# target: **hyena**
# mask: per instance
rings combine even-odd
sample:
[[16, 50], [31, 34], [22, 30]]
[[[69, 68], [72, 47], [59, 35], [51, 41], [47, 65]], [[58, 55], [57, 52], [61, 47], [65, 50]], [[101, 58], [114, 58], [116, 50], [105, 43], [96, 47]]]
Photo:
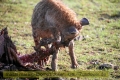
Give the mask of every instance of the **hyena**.
[[[75, 12], [66, 6], [59, 0], [41, 0], [35, 7], [33, 11], [32, 19], [31, 23], [32, 27], [33, 36], [35, 44], [35, 48], [38, 49], [39, 49], [40, 46], [45, 46], [45, 48], [49, 49], [48, 44], [53, 44], [55, 42], [60, 44], [57, 45], [59, 45], [56, 49], [55, 53], [53, 53], [51, 65], [52, 70], [57, 70], [57, 61], [59, 49], [60, 45], [68, 47], [72, 65], [71, 67], [73, 68], [77, 68], [78, 65], [76, 59], [73, 48], [74, 47], [74, 43], [73, 40], [79, 33], [82, 28], [82, 26], [90, 24], [89, 23], [89, 21], [85, 18], [84, 18], [81, 20], [80, 21], [78, 20], [77, 19]], [[41, 42], [43, 41], [46, 40], [46, 44], [42, 44]], [[51, 40], [49, 41], [47, 43], [47, 40]]]

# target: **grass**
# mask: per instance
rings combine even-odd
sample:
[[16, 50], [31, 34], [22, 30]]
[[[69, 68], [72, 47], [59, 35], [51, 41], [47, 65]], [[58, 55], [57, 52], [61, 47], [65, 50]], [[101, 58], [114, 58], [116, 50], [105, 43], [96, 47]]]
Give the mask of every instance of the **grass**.
[[[97, 69], [95, 65], [94, 67], [90, 62], [96, 60], [101, 64], [106, 63], [110, 63], [117, 66], [120, 66], [120, 20], [120, 1], [118, 0], [115, 1], [111, 0], [63, 0], [64, 4], [65, 4], [75, 11], [78, 17], [78, 19], [81, 19], [83, 17], [89, 18], [90, 24], [91, 25], [83, 27], [83, 31], [82, 29], [80, 36], [81, 35], [85, 37], [84, 40], [79, 41], [75, 41], [75, 51], [77, 58], [77, 60], [80, 66], [79, 70], [87, 70], [88, 67], [93, 66], [90, 69], [91, 70]], [[33, 51], [34, 51], [32, 46], [34, 46], [34, 42], [33, 42], [31, 26], [30, 21], [31, 23], [31, 17], [34, 6], [40, 1], [38, 0], [33, 0], [35, 1], [29, 0], [0, 0], [0, 29], [7, 27], [9, 31], [9, 35], [10, 35], [13, 41], [17, 47], [18, 52], [23, 53], [21, 54], [30, 53]], [[68, 53], [66, 53], [65, 49], [61, 49], [59, 56], [59, 60], [58, 64], [59, 70], [71, 70], [70, 67], [70, 59], [68, 55]], [[114, 77], [118, 77], [120, 73], [120, 69], [116, 70], [118, 71], [113, 70], [113, 77], [110, 77], [108, 78], [112, 80], [117, 79], [115, 80], [119, 79]], [[115, 71], [115, 75], [114, 73]]]

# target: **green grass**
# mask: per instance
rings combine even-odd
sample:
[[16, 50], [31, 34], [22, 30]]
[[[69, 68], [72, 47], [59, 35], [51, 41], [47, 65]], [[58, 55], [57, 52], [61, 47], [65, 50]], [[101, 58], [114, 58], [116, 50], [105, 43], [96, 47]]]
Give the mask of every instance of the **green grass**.
[[[95, 60], [99, 61], [100, 64], [105, 63], [110, 63], [117, 66], [120, 66], [120, 20], [120, 1], [118, 0], [114, 1], [116, 0], [63, 0], [63, 2], [76, 12], [77, 15], [79, 20], [83, 17], [89, 18], [90, 24], [91, 25], [83, 27], [83, 30], [82, 30], [80, 35], [82, 35], [86, 38], [84, 40], [80, 41], [75, 41], [75, 51], [77, 58], [77, 60], [80, 66], [78, 69], [82, 70], [87, 70], [88, 67], [92, 66], [90, 69], [91, 70], [97, 69], [96, 67], [99, 65], [94, 66], [90, 63], [91, 61]], [[9, 31], [9, 35], [10, 35], [13, 41], [17, 47], [18, 52], [23, 53], [21, 54], [30, 53], [34, 51], [34, 50], [32, 46], [34, 46], [34, 42], [33, 42], [31, 26], [30, 21], [31, 23], [31, 17], [33, 9], [37, 2], [39, 2], [39, 0], [33, 0], [35, 1], [29, 0], [0, 0], [0, 29], [7, 27]], [[65, 49], [62, 49], [59, 54], [59, 59], [58, 64], [59, 70], [71, 70], [70, 67], [70, 59], [68, 53], [65, 52]], [[120, 69], [119, 70], [118, 69], [114, 75], [113, 73], [114, 77], [120, 74]], [[118, 78], [109, 77], [109, 79], [113, 80]], [[115, 72], [114, 69], [113, 72]]]

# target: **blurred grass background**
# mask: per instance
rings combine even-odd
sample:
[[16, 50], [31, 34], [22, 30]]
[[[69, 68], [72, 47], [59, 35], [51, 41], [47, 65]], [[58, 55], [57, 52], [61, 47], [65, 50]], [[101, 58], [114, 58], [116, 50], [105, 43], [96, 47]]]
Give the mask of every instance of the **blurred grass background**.
[[[76, 12], [78, 19], [79, 20], [84, 17], [88, 18], [90, 22], [90, 25], [88, 26], [83, 27], [83, 29], [80, 34], [83, 38], [82, 40], [75, 41], [75, 53], [77, 57], [77, 60], [80, 66], [78, 69], [83, 70], [89, 70], [87, 69], [93, 70], [97, 70], [99, 65], [101, 64], [108, 63], [116, 66], [120, 66], [120, 0], [62, 0], [64, 4], [65, 4]], [[32, 46], [34, 46], [33, 38], [32, 37], [31, 22], [31, 18], [33, 9], [35, 6], [40, 0], [0, 0], [0, 29], [7, 27], [10, 35], [13, 41], [17, 47], [18, 52], [25, 54], [33, 52], [34, 50]], [[65, 49], [61, 49], [59, 56], [58, 66], [60, 70], [71, 70], [70, 67], [70, 59], [67, 52], [67, 48]], [[108, 71], [112, 72], [112, 76], [109, 77], [110, 80], [117, 80], [120, 76], [120, 69], [117, 70], [111, 69]], [[99, 63], [97, 64], [93, 64], [95, 61]]]

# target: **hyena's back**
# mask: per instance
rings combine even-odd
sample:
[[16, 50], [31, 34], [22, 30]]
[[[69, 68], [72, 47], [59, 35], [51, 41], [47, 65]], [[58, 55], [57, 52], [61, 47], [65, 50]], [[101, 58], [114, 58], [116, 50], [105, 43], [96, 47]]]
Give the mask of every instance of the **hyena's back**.
[[63, 27], [66, 27], [72, 25], [76, 25], [77, 22], [76, 15], [74, 12], [75, 11], [73, 11], [67, 7], [62, 3], [60, 2], [62, 1], [56, 0], [43, 0], [37, 4], [34, 10], [32, 18], [32, 27], [42, 28], [42, 30], [44, 30], [54, 27], [56, 27], [60, 29]]

